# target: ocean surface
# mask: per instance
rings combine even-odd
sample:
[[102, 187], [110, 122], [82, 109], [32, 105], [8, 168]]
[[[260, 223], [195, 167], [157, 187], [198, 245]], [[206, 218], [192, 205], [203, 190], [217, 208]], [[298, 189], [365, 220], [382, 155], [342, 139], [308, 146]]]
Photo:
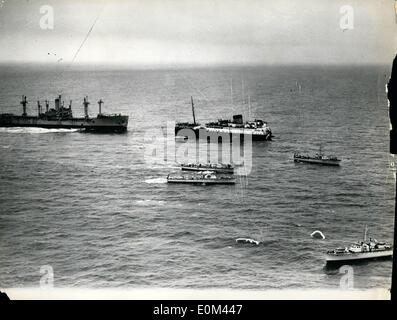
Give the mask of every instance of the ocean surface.
[[[61, 93], [67, 106], [71, 99], [75, 116], [83, 114], [82, 98], [88, 94], [91, 115], [96, 116], [98, 99], [104, 99], [103, 112], [129, 114], [129, 126], [127, 134], [90, 134], [72, 130], [50, 130], [34, 128], [0, 128], [0, 287], [38, 287], [43, 276], [40, 272], [45, 265], [53, 269], [54, 287], [100, 288], [107, 287], [144, 288], [221, 288], [254, 289], [339, 288], [342, 275], [337, 268], [325, 268], [324, 251], [362, 239], [365, 226], [369, 227], [369, 235], [381, 240], [393, 242], [394, 192], [393, 157], [388, 153], [389, 139], [388, 108], [385, 89], [390, 73], [389, 66], [282, 66], [199, 68], [193, 69], [129, 70], [87, 67], [56, 67], [1, 65], [0, 70], [0, 113], [21, 113], [21, 95], [28, 96], [28, 114], [37, 115], [36, 100], [52, 100]], [[165, 161], [160, 161], [164, 144], [179, 146], [172, 135], [165, 136], [173, 121], [192, 121], [190, 96], [195, 102], [197, 121], [202, 123], [239, 114], [267, 121], [275, 136], [272, 142], [252, 142], [252, 169], [233, 186], [169, 185], [165, 182], [167, 174], [179, 172], [171, 151]], [[353, 265], [355, 288], [390, 288], [392, 261], [374, 261]], [[294, 164], [293, 152], [316, 153], [321, 145], [325, 154], [334, 154], [342, 158], [341, 168]], [[237, 244], [235, 239], [246, 236], [262, 242], [259, 246]], [[309, 234], [320, 229], [327, 239], [314, 239]], [[218, 146], [210, 145], [210, 152]]]

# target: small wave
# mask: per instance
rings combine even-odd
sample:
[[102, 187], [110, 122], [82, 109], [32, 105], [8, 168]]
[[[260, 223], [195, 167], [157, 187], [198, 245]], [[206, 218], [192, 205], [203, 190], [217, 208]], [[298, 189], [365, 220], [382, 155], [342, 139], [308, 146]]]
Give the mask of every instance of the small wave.
[[145, 180], [145, 183], [154, 184], [158, 184], [167, 183], [167, 179], [165, 178], [151, 178], [153, 179], [149, 179]]
[[164, 205], [166, 202], [167, 201], [157, 200], [145, 199], [147, 200], [138, 200], [137, 199], [136, 204], [144, 206], [160, 205]]
[[13, 127], [11, 128], [0, 128], [0, 132], [9, 133], [20, 133], [24, 134], [28, 133], [31, 134], [50, 133], [67, 133], [76, 132], [80, 130], [78, 129], [56, 129], [36, 128], [31, 128], [17, 127]]

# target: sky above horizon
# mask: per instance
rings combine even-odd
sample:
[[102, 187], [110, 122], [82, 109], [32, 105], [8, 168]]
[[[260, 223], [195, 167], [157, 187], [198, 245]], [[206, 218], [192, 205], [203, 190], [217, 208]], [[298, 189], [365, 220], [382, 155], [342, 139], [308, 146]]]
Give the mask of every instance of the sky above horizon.
[[[0, 0], [0, 62], [29, 62], [75, 64], [167, 65], [260, 64], [339, 64], [370, 63], [389, 64], [395, 56], [397, 47], [395, 2], [391, 0], [334, 0], [330, 1], [322, 0], [240, 0], [147, 0], [143, 1], [103, 0], [80, 1], [72, 0]], [[53, 29], [44, 29], [39, 25], [46, 13], [40, 12], [40, 7], [50, 5], [54, 11]], [[353, 7], [353, 29], [342, 29], [340, 23], [347, 12], [340, 13], [341, 7], [347, 5]]]

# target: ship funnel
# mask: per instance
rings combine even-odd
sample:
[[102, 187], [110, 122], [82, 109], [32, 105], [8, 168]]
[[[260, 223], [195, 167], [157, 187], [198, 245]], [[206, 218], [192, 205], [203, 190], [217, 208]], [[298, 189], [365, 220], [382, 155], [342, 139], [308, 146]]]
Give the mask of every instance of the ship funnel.
[[49, 110], [49, 101], [47, 100], [45, 100], [46, 108], [46, 112], [50, 111]]
[[58, 98], [55, 99], [55, 108], [58, 113], [60, 109], [61, 99], [61, 95], [59, 95]]

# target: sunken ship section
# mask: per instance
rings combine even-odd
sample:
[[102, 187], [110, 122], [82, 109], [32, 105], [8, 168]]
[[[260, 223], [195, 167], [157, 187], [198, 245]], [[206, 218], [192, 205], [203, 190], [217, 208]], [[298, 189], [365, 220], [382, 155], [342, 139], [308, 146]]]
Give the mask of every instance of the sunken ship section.
[[193, 122], [177, 122], [175, 126], [175, 135], [185, 137], [189, 135], [189, 131], [193, 131], [197, 139], [201, 137], [205, 138], [215, 135], [222, 136], [226, 134], [230, 135], [231, 139], [234, 136], [239, 135], [242, 140], [249, 135], [253, 141], [265, 141], [272, 140], [273, 135], [271, 130], [265, 121], [256, 119], [253, 121], [243, 121], [243, 115], [234, 115], [232, 120], [219, 119], [218, 121], [208, 123], [201, 125], [196, 122], [193, 99], [192, 97], [191, 99], [193, 118]]
[[32, 127], [64, 129], [81, 129], [85, 131], [98, 132], [110, 132], [121, 133], [127, 131], [128, 121], [128, 116], [119, 114], [103, 114], [101, 109], [102, 109], [103, 100], [98, 100], [99, 112], [96, 118], [88, 116], [88, 108], [89, 104], [88, 97], [84, 97], [83, 103], [84, 109], [84, 117], [73, 117], [72, 110], [72, 101], [70, 101], [69, 106], [65, 107], [60, 95], [55, 100], [55, 104], [54, 108], [50, 108], [50, 104], [48, 100], [45, 101], [45, 109], [44, 111], [40, 101], [37, 102], [37, 116], [32, 116], [27, 114], [26, 109], [28, 102], [26, 96], [22, 96], [21, 104], [23, 109], [22, 115], [6, 114], [0, 114], [0, 127]]

